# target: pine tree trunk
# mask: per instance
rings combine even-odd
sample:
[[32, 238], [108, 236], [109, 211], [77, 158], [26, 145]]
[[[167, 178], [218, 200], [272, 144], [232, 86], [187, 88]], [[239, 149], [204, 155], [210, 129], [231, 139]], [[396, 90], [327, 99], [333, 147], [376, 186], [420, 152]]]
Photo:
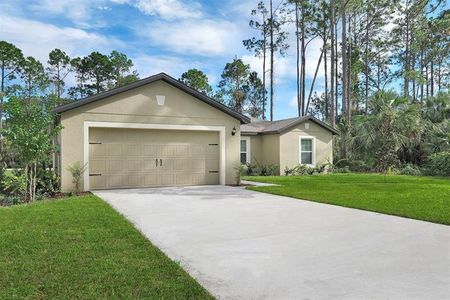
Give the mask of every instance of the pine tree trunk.
[[265, 120], [266, 118], [266, 91], [266, 51], [267, 39], [266, 24], [266, 20], [264, 16], [263, 23], [264, 24], [263, 31], [263, 65], [262, 84], [263, 89], [262, 92], [263, 101], [262, 104], [263, 104], [262, 119]]
[[347, 95], [348, 99], [347, 110], [347, 120], [349, 124], [351, 123], [352, 103], [352, 28], [353, 28], [351, 23], [352, 19], [350, 14], [349, 16], [348, 23], [348, 35], [349, 39], [348, 46], [348, 59], [347, 57], [348, 65], [348, 82], [347, 84], [348, 88]]
[[406, 23], [405, 48], [405, 60], [404, 73], [405, 71], [404, 78], [404, 96], [408, 98], [409, 98], [409, 81], [408, 77], [409, 71], [409, 62], [410, 64], [409, 57], [410, 53], [409, 52], [409, 31], [410, 27], [409, 20], [409, 15], [408, 0], [406, 3], [406, 10], [405, 8], [406, 13], [405, 17], [406, 19]]
[[435, 96], [434, 95], [434, 66], [433, 57], [431, 61], [430, 78], [430, 87], [431, 97]]
[[366, 14], [366, 18], [365, 39], [365, 52], [364, 56], [365, 76], [365, 113], [367, 116], [368, 112], [368, 103], [369, 83], [369, 59], [368, 55], [369, 51], [369, 24], [370, 10], [368, 7]]
[[299, 16], [298, 1], [296, 1], [295, 4], [295, 16], [296, 36], [296, 71], [297, 79], [296, 83], [297, 91], [297, 95], [298, 115], [299, 117], [302, 116], [302, 110], [300, 92], [300, 55], [299, 34]]
[[273, 85], [274, 81], [274, 42], [273, 37], [274, 39], [273, 16], [273, 5], [272, 0], [270, 0], [270, 52], [270, 66], [271, 64], [270, 73], [270, 121], [273, 121], [273, 111], [274, 93], [274, 89]]
[[335, 69], [335, 50], [334, 46], [335, 42], [335, 23], [334, 25], [335, 19], [335, 1], [331, 0], [331, 14], [330, 12], [331, 18], [330, 22], [331, 28], [331, 33], [330, 35], [331, 39], [330, 68], [331, 66], [330, 75], [330, 101], [331, 99], [330, 104], [331, 108], [330, 115], [331, 126], [335, 128], [335, 94], [334, 96], [335, 88], [335, 73], [334, 75]]
[[6, 62], [2, 61], [1, 74], [1, 87], [0, 94], [1, 92], [0, 99], [0, 153], [2, 153], [3, 147], [3, 138], [2, 134], [3, 122], [3, 109], [4, 97], [4, 93], [5, 87], [4, 89], [5, 73], [5, 69], [4, 67], [5, 63]]
[[321, 53], [318, 61], [317, 64], [312, 82], [311, 84], [309, 93], [306, 106], [305, 113], [306, 114], [307, 114], [314, 87], [318, 72], [322, 59], [325, 49], [323, 49]]
[[[342, 48], [341, 46], [342, 58], [342, 114], [345, 119], [347, 111], [347, 93], [348, 89], [347, 84], [347, 78], [348, 74], [347, 69], [347, 39], [346, 32], [347, 34], [346, 18], [345, 1], [341, 1], [340, 9], [342, 26], [341, 31], [342, 36], [341, 38]], [[346, 157], [346, 139], [345, 134], [341, 134], [340, 149], [340, 155], [342, 159]]]
[[302, 115], [303, 117], [306, 113], [305, 108], [305, 102], [306, 80], [306, 76], [305, 72], [306, 60], [305, 55], [306, 57], [305, 34], [305, 24], [304, 20], [305, 18], [305, 14], [303, 6], [302, 5], [301, 12], [301, 64], [301, 93], [302, 111]]

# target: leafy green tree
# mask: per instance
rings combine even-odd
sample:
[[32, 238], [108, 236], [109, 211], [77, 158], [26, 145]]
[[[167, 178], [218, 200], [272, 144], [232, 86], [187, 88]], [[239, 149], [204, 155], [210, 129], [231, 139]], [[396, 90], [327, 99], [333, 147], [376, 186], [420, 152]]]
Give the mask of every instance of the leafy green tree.
[[23, 99], [13, 96], [5, 105], [5, 109], [8, 119], [8, 126], [3, 132], [6, 139], [11, 142], [11, 146], [15, 153], [16, 160], [24, 168], [27, 186], [26, 191], [26, 196], [31, 201], [35, 201], [37, 184], [36, 180], [37, 172], [37, 167], [40, 162], [46, 161], [55, 149], [53, 139], [60, 130], [60, 126], [54, 127], [54, 117], [46, 111], [37, 99]]
[[188, 71], [184, 72], [179, 80], [185, 84], [197, 90], [206, 95], [211, 95], [212, 91], [212, 87], [210, 85], [208, 81], [208, 78], [206, 74], [200, 70], [196, 69], [189, 69]]
[[[267, 51], [270, 46], [269, 40], [270, 36], [269, 12], [265, 6], [264, 2], [259, 2], [256, 9], [252, 10], [251, 15], [255, 18], [249, 21], [249, 25], [251, 28], [259, 32], [259, 36], [248, 39], [243, 41], [244, 46], [250, 51], [254, 52], [256, 57], [262, 58], [262, 87], [263, 93], [262, 98], [266, 100], [266, 67]], [[265, 102], [264, 100], [262, 110], [262, 119], [265, 119]]]
[[88, 80], [88, 67], [86, 58], [77, 57], [72, 59], [70, 63], [72, 68], [75, 73], [75, 77], [77, 82], [76, 86], [69, 88], [68, 93], [70, 98], [74, 99], [83, 98], [88, 96], [88, 91], [86, 87]]
[[[23, 57], [22, 51], [12, 44], [5, 41], [0, 41], [0, 65], [1, 71], [0, 106], [0, 132], [3, 127], [3, 107], [4, 101], [6, 94], [6, 89], [8, 82], [11, 82], [16, 79]], [[0, 135], [0, 151], [2, 150], [3, 142]]]
[[232, 62], [226, 64], [221, 76], [223, 78], [219, 83], [219, 87], [225, 99], [230, 107], [239, 112], [242, 112], [244, 107], [247, 96], [247, 83], [250, 71], [250, 67], [248, 64], [244, 64], [241, 59], [234, 58]]
[[30, 99], [34, 97], [42, 96], [49, 84], [49, 80], [44, 68], [41, 62], [30, 56], [25, 58], [22, 62], [20, 66], [20, 76], [23, 82], [21, 90], [25, 98]]
[[116, 87], [125, 85], [133, 82], [139, 79], [138, 74], [136, 70], [131, 70], [134, 65], [132, 60], [128, 58], [126, 54], [113, 50], [109, 56], [109, 59], [112, 65], [112, 82], [111, 87]]
[[261, 80], [258, 76], [257, 72], [252, 71], [249, 75], [247, 86], [246, 91], [247, 89], [247, 95], [248, 103], [246, 111], [249, 115], [255, 118], [262, 118], [266, 100], [265, 98], [265, 94]]
[[91, 83], [86, 85], [88, 89], [87, 93], [90, 94], [103, 92], [107, 90], [108, 83], [113, 77], [114, 66], [109, 57], [105, 55], [98, 52], [93, 52], [84, 58], [84, 62], [86, 70], [87, 77]]
[[64, 80], [71, 70], [70, 57], [63, 51], [59, 49], [53, 49], [49, 54], [48, 66], [47, 70], [50, 76], [50, 79], [55, 89], [55, 94], [57, 98], [57, 102], [56, 105], [60, 105], [61, 97], [64, 91], [65, 84]]

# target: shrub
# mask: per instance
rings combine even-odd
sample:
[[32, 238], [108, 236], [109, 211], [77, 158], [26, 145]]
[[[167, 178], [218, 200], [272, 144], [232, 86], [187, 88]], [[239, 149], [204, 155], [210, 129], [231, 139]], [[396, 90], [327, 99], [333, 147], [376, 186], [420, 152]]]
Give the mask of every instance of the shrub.
[[58, 192], [59, 192], [59, 176], [58, 176], [50, 169], [39, 168], [38, 170], [37, 177], [37, 191], [39, 195], [44, 195], [51, 196]]
[[263, 165], [260, 164], [254, 165], [247, 164], [247, 175], [262, 176], [272, 176], [279, 175], [279, 166], [275, 164]]
[[6, 170], [3, 174], [1, 184], [4, 192], [9, 195], [20, 195], [24, 193], [26, 189], [26, 179], [24, 173], [19, 170]]
[[440, 176], [450, 176], [450, 151], [446, 151], [446, 152], [435, 153], [430, 157], [423, 170], [425, 175]]
[[4, 206], [8, 206], [20, 204], [22, 203], [21, 197], [17, 195], [9, 195], [7, 196], [2, 196], [2, 199], [0, 196], [0, 205]]
[[404, 175], [418, 176], [421, 175], [421, 171], [420, 170], [417, 166], [410, 164], [405, 164], [407, 165], [403, 165], [399, 170], [399, 174]]
[[88, 164], [82, 165], [81, 162], [75, 162], [75, 163], [67, 168], [67, 169], [71, 174], [73, 178], [73, 181], [72, 181], [75, 185], [75, 191], [78, 192], [80, 191], [80, 185], [81, 179], [86, 169], [87, 165]]
[[236, 181], [236, 185], [238, 185], [238, 187], [241, 183], [241, 177], [246, 171], [247, 173], [247, 166], [244, 164], [239, 164], [234, 168], [236, 171], [235, 177]]

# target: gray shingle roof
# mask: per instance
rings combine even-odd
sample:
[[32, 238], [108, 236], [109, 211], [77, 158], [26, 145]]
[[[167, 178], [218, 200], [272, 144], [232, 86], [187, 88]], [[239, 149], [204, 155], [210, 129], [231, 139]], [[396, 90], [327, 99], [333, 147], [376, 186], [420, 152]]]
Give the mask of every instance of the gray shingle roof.
[[327, 124], [321, 121], [314, 117], [310, 116], [304, 116], [302, 117], [298, 117], [273, 121], [269, 121], [252, 118], [250, 123], [241, 125], [241, 133], [246, 134], [269, 134], [280, 133], [306, 121], [309, 120], [328, 130], [334, 134], [338, 134], [338, 131]]

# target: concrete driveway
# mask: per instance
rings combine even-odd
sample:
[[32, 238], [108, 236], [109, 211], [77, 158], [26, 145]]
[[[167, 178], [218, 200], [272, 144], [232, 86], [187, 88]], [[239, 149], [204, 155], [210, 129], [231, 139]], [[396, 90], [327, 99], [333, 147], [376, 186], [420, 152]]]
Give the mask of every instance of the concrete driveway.
[[224, 299], [450, 299], [450, 227], [436, 224], [318, 203], [304, 201], [245, 190], [241, 188], [218, 186], [202, 186], [200, 187], [137, 189], [98, 191], [94, 193], [104, 199], [125, 216], [157, 246], [175, 261], [179, 261], [184, 268], [215, 296]]

